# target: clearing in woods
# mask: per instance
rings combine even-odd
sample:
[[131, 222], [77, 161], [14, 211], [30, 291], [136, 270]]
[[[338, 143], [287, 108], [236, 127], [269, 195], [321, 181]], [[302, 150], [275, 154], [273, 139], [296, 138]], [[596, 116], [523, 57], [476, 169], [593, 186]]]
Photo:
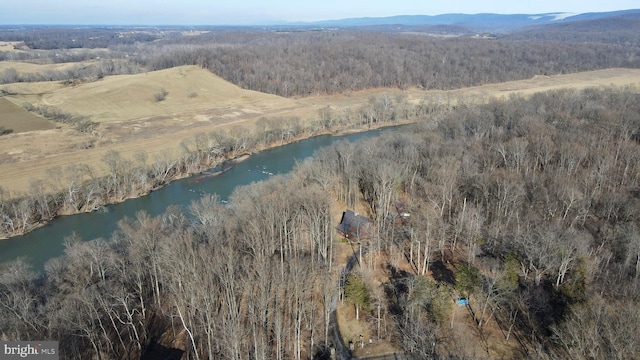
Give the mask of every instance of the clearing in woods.
[[[409, 102], [418, 104], [423, 99], [455, 103], [459, 98], [468, 101], [484, 101], [492, 97], [504, 97], [514, 94], [528, 95], [537, 92], [562, 88], [580, 88], [606, 86], [640, 86], [640, 69], [610, 69], [565, 75], [537, 76], [532, 79], [480, 86], [448, 91], [390, 88], [355, 91], [348, 94], [287, 98], [242, 89], [197, 66], [182, 66], [159, 71], [132, 75], [109, 76], [94, 82], [65, 86], [59, 82], [17, 83], [0, 85], [0, 90], [7, 94], [0, 103], [8, 107], [7, 100], [13, 103], [22, 112], [22, 105], [27, 102], [42, 106], [53, 106], [65, 112], [86, 116], [99, 123], [94, 134], [84, 134], [66, 126], [55, 126], [39, 117], [25, 114], [21, 124], [32, 131], [22, 132], [17, 130], [0, 138], [0, 185], [14, 195], [27, 190], [31, 179], [45, 179], [48, 169], [55, 167], [63, 168], [74, 163], [84, 163], [96, 168], [96, 175], [104, 174], [105, 169], [101, 159], [108, 150], [117, 150], [124, 158], [131, 158], [143, 149], [152, 160], [161, 153], [167, 151], [178, 154], [182, 140], [193, 138], [197, 134], [225, 130], [253, 131], [257, 120], [264, 117], [272, 119], [298, 117], [303, 122], [316, 116], [318, 109], [327, 106], [337, 109], [364, 105], [371, 96], [404, 94]], [[164, 89], [167, 93], [164, 100], [158, 102], [154, 95]]]

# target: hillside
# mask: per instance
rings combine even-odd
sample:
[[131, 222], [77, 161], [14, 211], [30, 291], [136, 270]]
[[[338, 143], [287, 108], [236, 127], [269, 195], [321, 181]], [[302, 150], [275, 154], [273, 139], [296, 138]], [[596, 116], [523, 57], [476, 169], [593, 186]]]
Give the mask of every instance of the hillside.
[[[43, 108], [53, 108], [64, 112], [87, 117], [98, 123], [93, 134], [81, 133], [66, 125], [58, 124], [56, 129], [45, 130], [53, 126], [29, 113], [22, 114], [23, 119], [32, 123], [17, 126], [13, 118], [5, 117], [0, 118], [0, 126], [14, 130], [11, 134], [3, 136], [0, 145], [0, 181], [4, 190], [20, 192], [27, 190], [31, 179], [46, 177], [47, 170], [56, 167], [63, 168], [72, 164], [83, 163], [97, 167], [97, 174], [103, 174], [104, 166], [101, 160], [106, 152], [113, 150], [128, 158], [141, 151], [145, 151], [152, 159], [163, 153], [174, 152], [184, 140], [193, 138], [196, 134], [210, 132], [222, 126], [227, 131], [239, 124], [250, 129], [260, 117], [284, 117], [293, 112], [297, 116], [308, 116], [314, 111], [312, 106], [276, 96], [242, 89], [221, 79], [210, 72], [195, 66], [184, 66], [144, 74], [107, 77], [100, 81], [72, 86], [63, 86], [58, 82], [22, 83], [2, 85], [0, 90], [12, 94], [2, 98], [20, 106], [29, 102]], [[153, 95], [164, 88], [168, 93], [164, 101], [156, 101]], [[27, 129], [32, 131], [20, 133], [20, 129]], [[19, 114], [21, 109], [13, 107]]]
[[[295, 106], [294, 102], [277, 96], [244, 90], [197, 66], [182, 66], [180, 67], [133, 75], [110, 76], [98, 81], [65, 87], [55, 91], [22, 97], [10, 97], [17, 102], [29, 101], [37, 105], [54, 106], [66, 112], [88, 116], [94, 121], [101, 122], [123, 121], [158, 116], [175, 116], [179, 114], [196, 111], [206, 111], [209, 117], [216, 115], [228, 118], [248, 114], [253, 115], [263, 113], [269, 109]], [[166, 98], [159, 102], [154, 95], [165, 89], [167, 93]]]
[[547, 41], [575, 43], [593, 43], [614, 44], [623, 46], [627, 48], [631, 48], [640, 45], [640, 40], [637, 35], [640, 31], [640, 13], [626, 13], [606, 18], [597, 18], [593, 19], [588, 17], [580, 20], [554, 23], [542, 26], [524, 29], [505, 36], [504, 39], [519, 41]]
[[[13, 61], [0, 61], [0, 73], [6, 72], [7, 70], [14, 69], [18, 74], [39, 73], [44, 73], [53, 71], [68, 70], [77, 67], [82, 67], [88, 65], [88, 62], [76, 62], [54, 63], [49, 63], [43, 64], [27, 62]], [[1, 52], [3, 47], [0, 42], [0, 50]]]

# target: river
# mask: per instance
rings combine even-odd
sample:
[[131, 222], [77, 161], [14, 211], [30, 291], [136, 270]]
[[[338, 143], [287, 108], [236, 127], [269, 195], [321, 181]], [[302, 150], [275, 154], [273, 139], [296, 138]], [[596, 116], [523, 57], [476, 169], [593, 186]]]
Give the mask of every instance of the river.
[[48, 224], [24, 235], [0, 241], [0, 265], [23, 256], [32, 264], [34, 270], [41, 271], [48, 259], [62, 255], [64, 251], [64, 238], [75, 232], [83, 241], [99, 238], [109, 238], [117, 228], [117, 222], [125, 217], [134, 218], [136, 213], [143, 210], [152, 216], [161, 215], [171, 204], [185, 207], [206, 194], [218, 194], [222, 200], [226, 200], [236, 187], [267, 179], [272, 175], [288, 173], [293, 167], [296, 160], [301, 160], [312, 155], [316, 150], [342, 140], [354, 141], [379, 135], [381, 131], [390, 131], [386, 129], [338, 136], [322, 135], [257, 153], [238, 163], [226, 172], [215, 176], [199, 174], [175, 181], [145, 196], [133, 199], [117, 204], [105, 206], [102, 211], [59, 217]]

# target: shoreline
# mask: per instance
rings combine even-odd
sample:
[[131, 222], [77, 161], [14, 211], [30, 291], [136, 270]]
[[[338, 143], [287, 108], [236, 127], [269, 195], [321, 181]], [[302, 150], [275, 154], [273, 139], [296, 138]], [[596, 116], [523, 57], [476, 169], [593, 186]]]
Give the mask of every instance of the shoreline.
[[[0, 241], [6, 240], [25, 235], [35, 230], [46, 226], [58, 218], [96, 211], [103, 207], [122, 203], [126, 201], [143, 197], [148, 195], [152, 192], [160, 189], [174, 181], [198, 175], [209, 176], [213, 177], [221, 174], [229, 170], [236, 164], [246, 160], [253, 155], [262, 151], [276, 148], [301, 141], [324, 135], [336, 136], [340, 136], [378, 130], [385, 128], [413, 124], [417, 121], [400, 121], [393, 123], [378, 124], [375, 126], [365, 126], [356, 128], [328, 130], [307, 134], [293, 138], [289, 141], [285, 142], [283, 141], [274, 143], [254, 149], [250, 149], [229, 159], [224, 160], [212, 166], [206, 167], [198, 172], [177, 174], [168, 181], [161, 185], [140, 193], [129, 196], [119, 201], [109, 201], [96, 208], [81, 211], [58, 214], [48, 221], [41, 221], [27, 227], [23, 233], [8, 236], [4, 235], [0, 235]], [[223, 167], [219, 171], [205, 175], [204, 173], [219, 166]], [[226, 168], [225, 164], [230, 164]]]

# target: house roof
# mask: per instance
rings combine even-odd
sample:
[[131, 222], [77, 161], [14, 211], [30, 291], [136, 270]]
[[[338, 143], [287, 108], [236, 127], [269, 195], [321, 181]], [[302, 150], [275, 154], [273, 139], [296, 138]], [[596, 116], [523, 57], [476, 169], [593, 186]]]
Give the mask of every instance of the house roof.
[[346, 210], [343, 214], [341, 222], [336, 229], [346, 234], [347, 233], [356, 232], [371, 222], [369, 218], [359, 215], [350, 210]]

